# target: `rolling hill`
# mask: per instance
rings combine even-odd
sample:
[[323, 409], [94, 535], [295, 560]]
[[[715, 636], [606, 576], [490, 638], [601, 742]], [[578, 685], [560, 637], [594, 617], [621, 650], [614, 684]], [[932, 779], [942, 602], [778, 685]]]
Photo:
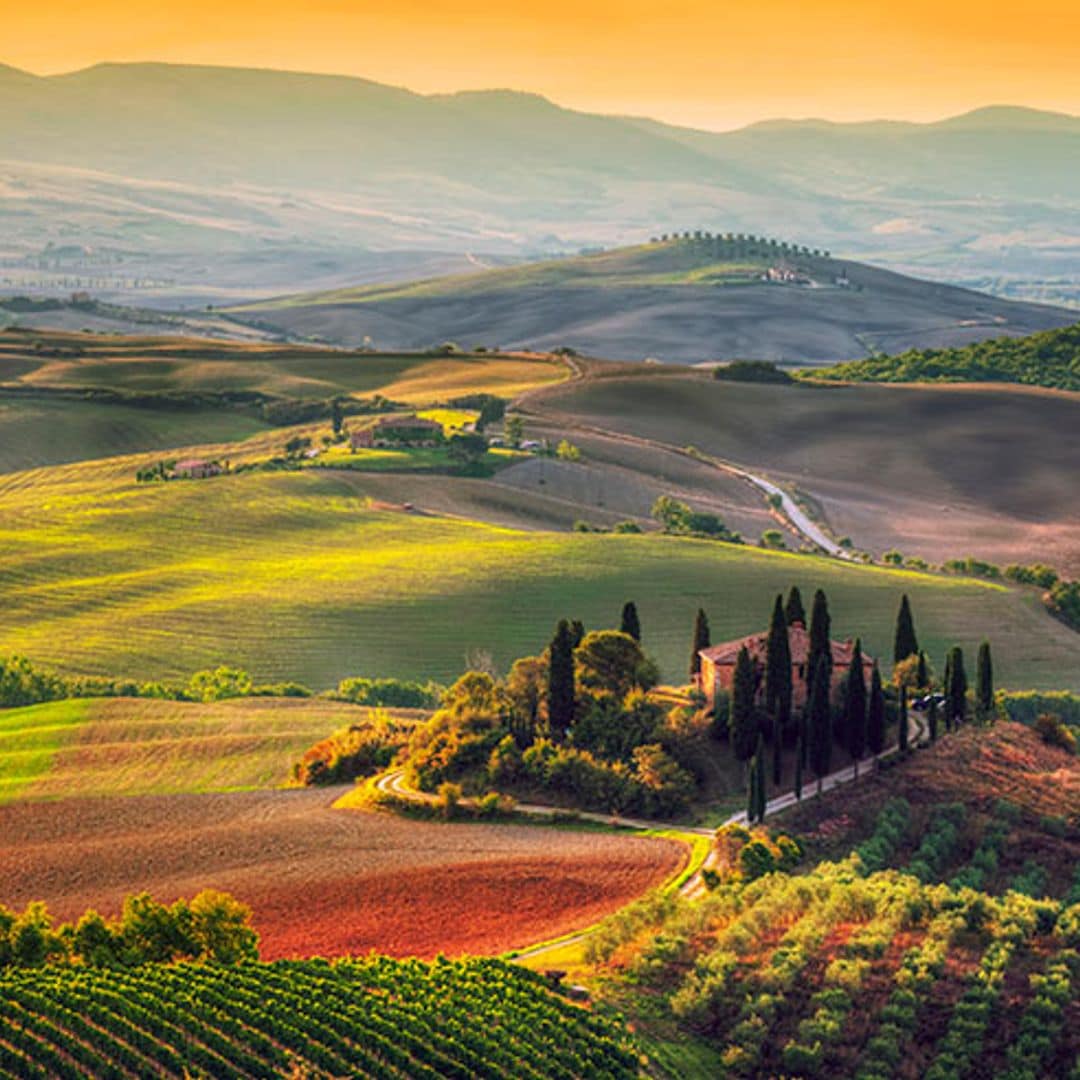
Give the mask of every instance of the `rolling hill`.
[[861, 634], [869, 652], [888, 655], [899, 596], [907, 591], [917, 614], [921, 640], [935, 658], [954, 642], [971, 649], [987, 634], [993, 639], [999, 684], [1040, 688], [1080, 688], [1080, 637], [1050, 618], [1033, 592], [970, 580], [866, 568], [825, 559], [686, 538], [519, 530], [469, 520], [389, 509], [370, 500], [366, 474], [325, 470], [239, 473], [204, 481], [138, 484], [133, 474], [148, 458], [126, 457], [0, 476], [0, 575], [7, 609], [0, 633], [0, 654], [18, 652], [68, 672], [185, 680], [191, 672], [225, 662], [245, 667], [260, 683], [294, 679], [321, 690], [352, 674], [451, 680], [465, 667], [467, 651], [487, 650], [501, 670], [515, 658], [542, 650], [557, 619], [571, 614], [592, 627], [611, 626], [628, 597], [639, 604], [647, 647], [670, 679], [682, 678], [694, 612], [700, 604], [708, 609], [717, 641], [763, 626], [774, 594], [797, 582], [806, 596], [823, 586], [830, 598], [837, 634]]
[[[959, 345], [984, 338], [1063, 326], [1075, 320], [1075, 312], [1013, 301], [934, 283], [761, 238], [699, 237], [670, 239], [583, 256], [401, 284], [374, 286], [282, 298], [234, 309], [233, 314], [294, 335], [316, 335], [353, 346], [372, 338], [380, 347], [419, 348], [447, 339], [510, 348], [551, 349], [565, 345], [589, 354], [638, 360], [650, 357], [689, 363], [738, 357], [813, 364], [919, 347]], [[770, 271], [789, 280], [762, 281]]]
[[453, 269], [467, 252], [480, 261], [626, 243], [666, 229], [708, 226], [754, 232], [780, 220], [796, 239], [937, 276], [1045, 298], [1077, 297], [1074, 251], [1080, 216], [1074, 181], [1080, 119], [1020, 109], [992, 108], [934, 124], [772, 122], [725, 134], [688, 130], [639, 119], [578, 113], [531, 94], [497, 91], [426, 96], [360, 79], [282, 72], [152, 64], [107, 64], [47, 78], [1, 67], [0, 219], [13, 254], [3, 277], [44, 287], [79, 273], [104, 295], [203, 303], [390, 277], [400, 278]]

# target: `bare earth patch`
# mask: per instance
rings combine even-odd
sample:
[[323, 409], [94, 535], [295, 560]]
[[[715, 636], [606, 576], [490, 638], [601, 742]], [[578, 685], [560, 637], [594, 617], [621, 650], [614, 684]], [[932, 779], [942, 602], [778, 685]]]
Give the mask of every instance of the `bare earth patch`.
[[335, 955], [378, 949], [396, 956], [501, 952], [583, 927], [661, 883], [679, 869], [685, 858], [682, 847], [669, 841], [544, 827], [426, 823], [375, 814], [330, 809], [342, 789], [327, 789], [14, 803], [0, 807], [0, 903], [19, 908], [32, 899], [45, 900], [56, 917], [67, 920], [92, 907], [114, 914], [127, 893], [146, 890], [165, 902], [210, 887], [229, 891], [252, 906], [264, 957]]

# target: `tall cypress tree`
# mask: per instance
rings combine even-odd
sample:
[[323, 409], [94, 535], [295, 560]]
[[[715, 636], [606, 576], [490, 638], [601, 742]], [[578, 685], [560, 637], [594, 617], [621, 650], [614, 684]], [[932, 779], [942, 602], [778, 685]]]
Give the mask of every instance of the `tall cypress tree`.
[[711, 645], [709, 624], [705, 611], [699, 607], [695, 620], [690, 663], [690, 675], [692, 680], [699, 675], [701, 670], [701, 660], [700, 653], [703, 649], [707, 649]]
[[584, 638], [586, 633], [585, 627], [582, 620], [574, 619], [570, 624], [572, 646], [575, 650]]
[[810, 744], [809, 749], [810, 762], [817, 778], [818, 794], [822, 793], [822, 780], [829, 770], [833, 741], [831, 709], [829, 699], [827, 669], [819, 658], [818, 669], [814, 674], [808, 707], [809, 717], [808, 731]]
[[574, 649], [573, 632], [568, 621], [564, 619], [559, 622], [550, 646], [548, 682], [548, 716], [552, 737], [557, 740], [564, 739], [574, 720], [575, 696]]
[[918, 688], [925, 690], [929, 687], [930, 682], [929, 667], [925, 651], [920, 650], [918, 654], [918, 662], [916, 670], [916, 681]]
[[919, 652], [918, 644], [908, 597], [905, 593], [902, 597], [896, 621], [894, 640], [894, 662], [898, 663]]
[[777, 788], [780, 784], [782, 775], [782, 740], [779, 735], [779, 723], [774, 726], [777, 733], [774, 737], [772, 749], [772, 773], [773, 783]]
[[623, 605], [620, 630], [640, 643], [642, 638], [641, 627], [636, 605], [633, 601], [628, 601]]
[[794, 584], [789, 591], [785, 607], [785, 617], [789, 626], [799, 622], [805, 628], [807, 623], [805, 611], [800, 591]]
[[766, 815], [767, 801], [767, 791], [765, 775], [764, 749], [759, 735], [759, 744], [756, 756], [757, 820], [762, 823]]
[[885, 740], [885, 700], [879, 667], [876, 660], [873, 667], [867, 718], [867, 746], [870, 753], [876, 757], [884, 750]]
[[952, 725], [957, 726], [964, 721], [966, 710], [966, 697], [968, 686], [964, 663], [963, 650], [957, 646], [950, 651], [949, 682], [946, 689], [948, 712]]
[[901, 754], [906, 754], [909, 748], [908, 715], [907, 687], [901, 685], [900, 690], [898, 724], [898, 746]]
[[792, 694], [792, 668], [787, 625], [781, 596], [777, 595], [774, 606], [766, 645], [765, 700], [765, 707], [773, 723], [773, 738], [779, 743], [790, 729]]
[[994, 702], [993, 672], [990, 643], [984, 640], [979, 647], [977, 658], [976, 689], [976, 708], [979, 721], [985, 723], [992, 717]]
[[796, 747], [794, 782], [794, 792], [797, 800], [801, 801], [803, 780], [804, 762], [803, 760], [805, 751], [803, 734], [801, 730], [797, 738]]
[[757, 758], [755, 754], [750, 760], [748, 772], [747, 791], [747, 823], [752, 825], [756, 817], [758, 801], [757, 784]]
[[823, 661], [827, 699], [831, 688], [832, 668], [831, 635], [831, 618], [829, 612], [827, 599], [823, 591], [819, 589], [815, 594], [812, 606], [809, 630], [809, 638], [807, 672], [807, 688], [808, 698], [812, 693], [814, 684]]
[[931, 743], [936, 741], [938, 734], [938, 706], [935, 698], [931, 695], [928, 711], [928, 726], [929, 736]]
[[738, 761], [745, 762], [752, 756], [759, 736], [754, 700], [754, 676], [752, 662], [748, 651], [744, 645], [738, 654], [734, 672], [729, 712], [729, 734], [731, 745]]
[[853, 759], [854, 765], [854, 776], [858, 777], [858, 764], [865, 751], [867, 728], [867, 697], [863, 669], [861, 643], [856, 638], [845, 687], [845, 737], [847, 748]]

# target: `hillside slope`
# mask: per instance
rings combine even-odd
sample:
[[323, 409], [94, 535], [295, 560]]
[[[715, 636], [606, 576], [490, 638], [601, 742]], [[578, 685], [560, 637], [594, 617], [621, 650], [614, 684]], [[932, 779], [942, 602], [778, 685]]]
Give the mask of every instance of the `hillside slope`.
[[[298, 335], [317, 335], [351, 346], [371, 337], [380, 347], [418, 348], [446, 339], [504, 347], [549, 349], [565, 345], [589, 354], [638, 360], [650, 357], [689, 363], [738, 357], [811, 364], [865, 356], [872, 351], [963, 344], [988, 337], [1067, 325], [1076, 315], [1062, 309], [1012, 302], [794, 248], [785, 243], [741, 238], [673, 239], [586, 256], [391, 286], [375, 286], [267, 301], [237, 310], [233, 314]], [[769, 272], [791, 280], [762, 281]]]

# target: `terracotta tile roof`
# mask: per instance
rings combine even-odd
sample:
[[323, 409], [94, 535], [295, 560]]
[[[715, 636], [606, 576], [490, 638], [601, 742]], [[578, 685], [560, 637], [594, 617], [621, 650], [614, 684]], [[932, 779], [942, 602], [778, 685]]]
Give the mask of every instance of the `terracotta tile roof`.
[[[701, 651], [700, 656], [719, 666], [735, 664], [741, 648], [746, 646], [752, 659], [763, 665], [766, 660], [768, 632], [766, 631], [739, 639], [717, 644]], [[788, 629], [789, 647], [793, 664], [805, 664], [809, 656], [809, 633], [801, 623], [794, 623]], [[830, 641], [834, 668], [850, 665], [855, 644], [850, 639], [846, 641]], [[872, 664], [873, 659], [864, 653], [864, 664]]]

